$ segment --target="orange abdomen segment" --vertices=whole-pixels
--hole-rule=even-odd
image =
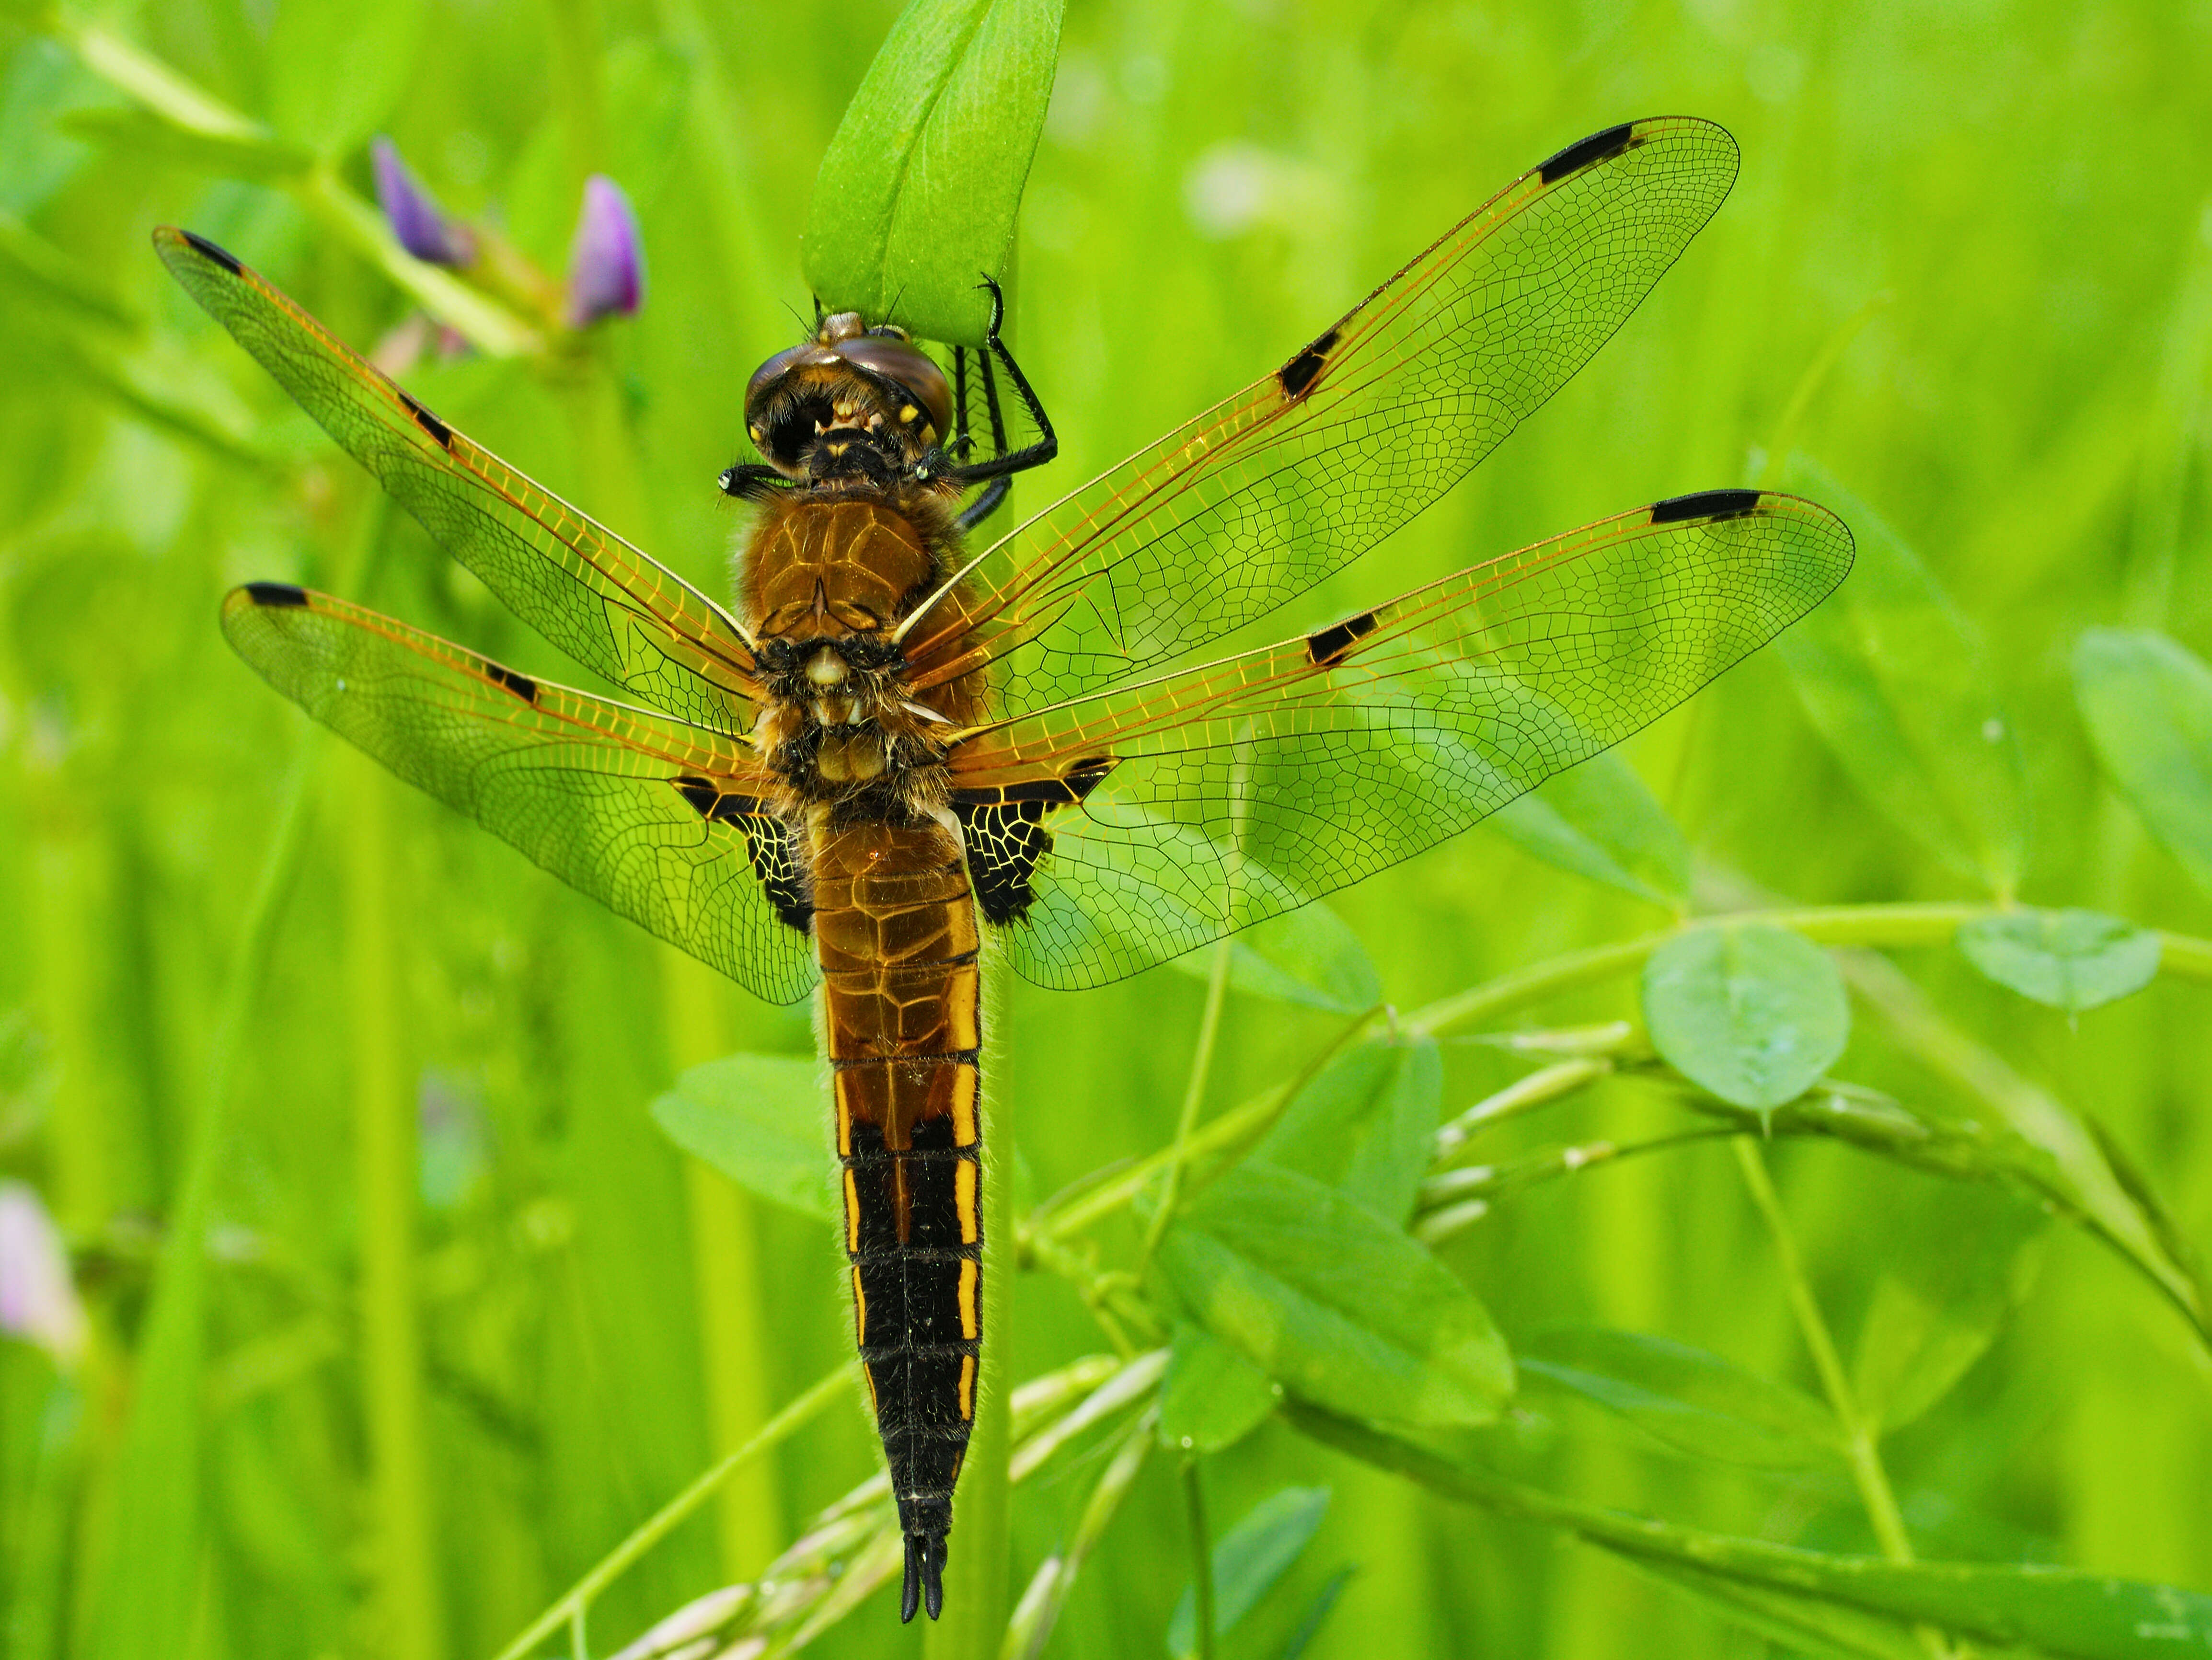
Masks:
[[[823,976],[857,1333],[914,1570],[916,1552],[941,1567],[952,1492],[969,1434],[981,1344],[982,1243],[980,1217],[978,940],[974,903],[957,846],[944,830],[866,824],[813,833],[814,927]]]

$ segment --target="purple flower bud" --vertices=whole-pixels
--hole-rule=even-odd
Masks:
[[[0,1182],[0,1333],[23,1338],[47,1350],[59,1364],[70,1365],[82,1354],[86,1337],[86,1319],[70,1274],[66,1253],[59,1236],[36,1191],[22,1183]]]
[[[593,174],[586,180],[582,209],[572,250],[568,282],[568,322],[580,328],[608,315],[635,313],[642,303],[644,281],[641,243],[634,214],[622,187],[603,175]]]
[[[449,219],[436,201],[410,173],[389,138],[379,136],[371,147],[378,201],[398,241],[412,256],[428,263],[458,267],[470,264],[473,256],[472,240],[466,227]]]

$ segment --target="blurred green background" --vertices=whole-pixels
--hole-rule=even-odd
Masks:
[[[140,1587],[184,1596],[191,1657],[488,1657],[654,1507],[848,1351],[836,1241],[675,1152],[647,1111],[682,1067],[739,1048],[806,1052],[807,1015],[755,1006],[329,741],[228,654],[214,624],[221,592],[250,577],[317,581],[539,673],[576,678],[402,519],[159,271],[146,235],[160,222],[216,237],[364,349],[406,319],[413,302],[290,191],[137,119],[83,25],[11,8],[0,29],[0,1173],[34,1188],[64,1235],[88,1324],[76,1347],[0,1338],[0,1640],[10,1658],[121,1653]],[[1734,198],[1616,341],[1458,492],[1297,611],[1304,623],[1649,498],[1758,479],[1778,441],[1808,453],[1911,544],[1977,629],[2028,768],[2027,898],[2212,933],[2212,906],[2100,783],[2068,672],[2082,629],[2123,621],[2212,648],[2212,6],[2203,2],[1387,3],[1075,0],[1021,227],[1013,339],[1063,435],[1060,463],[1015,497],[1034,507],[1268,368],[1474,204],[1561,144],[1635,115],[1694,112],[1729,125],[1746,157]],[[561,270],[585,173],[611,173],[635,202],[649,265],[646,306],[560,366],[428,358],[408,379],[424,402],[718,594],[740,520],[712,488],[738,451],[744,379],[811,314],[795,248],[822,150],[896,8],[630,0],[163,0],[102,24],[369,191],[366,140],[387,131],[432,190]],[[2051,1230],[2002,1334],[1948,1398],[1887,1449],[1907,1519],[1928,1556],[2052,1562],[2212,1588],[2212,1368],[2173,1308],[2080,1231]],[[1322,1533],[1234,1651],[1280,1654],[1297,1611],[1340,1566],[1356,1569],[1310,1655],[1751,1655],[1765,1645],[1610,1559],[1425,1496],[1270,1425],[1206,1470],[1220,1518],[1295,1481],[1334,1489]],[[1540,1188],[1447,1248],[1510,1337],[1567,1318],[1668,1335],[1811,1387],[1771,1250],[1717,1141]],[[1830,903],[1982,897],[1856,793],[1766,653],[1625,751],[1689,836],[1709,894]],[[2212,1238],[2212,1031],[2202,988],[2166,982],[2076,1021],[2012,997],[1937,949],[1896,956],[1947,1017],[2113,1136],[2199,1245]],[[993,1086],[1012,1103],[1024,1203],[1171,1134],[1205,989],[1164,970],[1086,995],[1012,988]],[[1395,1003],[1410,1006],[1559,952],[1663,926],[1667,910],[1557,871],[1480,830],[1341,897]],[[1831,1320],[1851,1333],[1893,1261],[1966,1252],[2016,1201],[1823,1145],[1781,1145],[1771,1159]],[[592,1616],[596,1652],[771,1554],[878,1457],[861,1411],[837,1407],[612,1587]],[[1531,1432],[1533,1468],[1582,1497],[1808,1545],[1872,1548],[1849,1493],[1680,1463],[1629,1438]],[[1171,1465],[1155,1459],[1077,1588],[1051,1653],[1153,1657],[1188,1569]],[[1328,1018],[1233,998],[1207,1102],[1218,1109],[1295,1070],[1332,1031]],[[1074,1293],[1038,1274],[1018,1288],[1017,1377],[1101,1347]],[[1083,1464],[1018,1495],[1015,1583],[1064,1535],[1090,1482]],[[917,1653],[885,1593],[815,1645],[825,1656]],[[149,1321],[149,1287],[182,1213],[210,1230],[166,1331]],[[1863,1019],[1849,1074],[1924,1096],[1944,1086]],[[1656,1110],[1628,1084],[1575,1104],[1570,1134],[1631,1135]],[[1447,1048],[1447,1112],[1516,1072],[1492,1048]],[[1632,986],[1608,982],[1542,1007],[1549,1024],[1632,1015]]]

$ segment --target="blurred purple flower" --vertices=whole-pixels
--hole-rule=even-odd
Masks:
[[[635,313],[641,305],[644,281],[641,240],[628,198],[618,185],[603,175],[593,174],[586,180],[582,209],[572,250],[568,281],[568,322],[580,328],[607,315]]]
[[[453,266],[468,265],[473,256],[472,239],[466,227],[451,219],[407,167],[391,140],[380,135],[372,143],[372,158],[379,203],[398,240],[410,254],[428,263]]]
[[[72,1365],[82,1353],[87,1335],[85,1316],[70,1276],[66,1252],[58,1231],[35,1190],[19,1182],[0,1182],[0,1333],[23,1338],[47,1350],[62,1365]]]

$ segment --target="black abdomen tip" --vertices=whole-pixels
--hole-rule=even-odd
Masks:
[[[940,1617],[943,1601],[942,1574],[946,1557],[946,1537],[943,1532],[907,1534],[904,1538],[904,1574],[901,1607],[902,1623],[910,1622],[919,1608],[924,1609],[933,1622]]]

